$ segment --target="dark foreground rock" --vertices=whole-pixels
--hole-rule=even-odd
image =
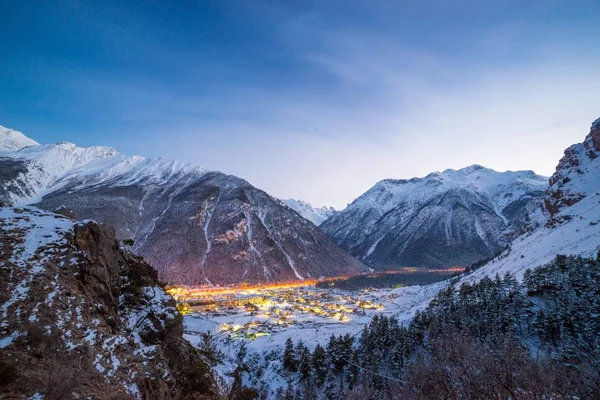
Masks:
[[[63,216],[34,209],[5,208],[0,208],[0,364],[0,398],[26,398],[37,394],[45,399],[80,398],[124,399],[135,398],[159,399],[164,398],[208,399],[217,397],[215,381],[209,368],[196,351],[183,337],[182,319],[175,307],[175,302],[161,287],[155,270],[140,258],[120,249],[113,230],[107,226],[90,222],[78,224]]]

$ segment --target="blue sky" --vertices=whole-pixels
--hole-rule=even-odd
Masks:
[[[83,146],[109,145],[124,153],[176,158],[242,177],[275,196],[300,198],[318,205],[344,206],[380,179],[422,176],[430,172],[478,163],[499,170],[532,169],[545,175],[551,174],[565,147],[583,139],[592,121],[600,115],[600,2],[594,1],[543,0],[539,1],[436,0],[432,1],[105,1],[1,1],[0,50],[0,124],[18,130],[43,143],[67,140]]]

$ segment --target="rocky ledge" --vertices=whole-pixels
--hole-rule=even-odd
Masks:
[[[193,347],[182,338],[182,319],[176,309],[174,300],[166,294],[158,280],[156,271],[141,258],[121,249],[111,227],[93,222],[78,223],[64,216],[33,208],[19,209],[5,207],[0,209],[0,392],[3,399],[40,398],[48,399],[77,398],[126,399],[131,398],[175,398],[208,399],[217,397],[215,381],[207,364]]]

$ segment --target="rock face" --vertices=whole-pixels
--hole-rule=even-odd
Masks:
[[[385,269],[406,266],[426,267],[465,266],[494,255],[503,249],[516,236],[534,228],[545,220],[543,203],[544,191],[547,187],[547,179],[530,171],[507,172],[501,173],[475,165],[459,170],[449,170],[433,173],[424,178],[415,178],[408,180],[385,180],[378,183],[344,210],[325,221],[321,226],[325,233],[344,249],[371,266]]]
[[[314,277],[355,273],[364,270],[364,266],[333,243],[315,226],[276,199],[237,177],[170,160],[124,156],[107,147],[80,148],[70,143],[26,146],[18,149],[4,147],[0,141],[0,202],[16,205],[34,204],[46,210],[55,210],[62,206],[72,210],[76,219],[92,219],[114,226],[118,239],[134,239],[133,252],[145,257],[158,271],[161,279],[175,284],[188,284],[286,281]]]
[[[294,210],[304,218],[310,221],[317,226],[321,225],[324,221],[333,215],[338,212],[332,207],[325,207],[325,206],[318,208],[313,206],[309,203],[305,202],[301,200],[291,199],[283,200],[282,199],[282,203]]]
[[[5,207],[0,209],[0,309],[2,324],[0,328],[0,391],[10,398],[24,398],[38,394],[39,398],[173,398],[216,398],[216,385],[209,369],[192,346],[182,338],[182,319],[176,309],[174,300],[159,286],[156,272],[140,258],[120,249],[112,228],[91,222],[78,224],[63,216],[36,209],[16,209]]]
[[[561,221],[555,217],[560,211],[577,203],[583,199],[586,195],[593,194],[594,189],[600,190],[600,182],[594,179],[593,175],[598,161],[594,161],[600,156],[600,118],[592,124],[590,132],[585,139],[583,143],[573,145],[565,150],[564,155],[559,162],[555,172],[549,180],[550,186],[547,192],[546,206],[552,217],[547,223],[551,225]],[[569,216],[566,214],[561,216],[562,219]]]

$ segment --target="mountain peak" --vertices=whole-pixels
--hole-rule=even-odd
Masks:
[[[468,173],[473,172],[485,170],[489,170],[489,169],[485,167],[478,164],[475,164],[468,166],[461,169],[459,170],[461,171],[470,172]]]
[[[299,214],[304,218],[310,221],[314,224],[318,226],[322,223],[328,218],[336,213],[336,210],[332,207],[314,207],[309,203],[305,201],[297,199],[289,199],[285,200],[282,200],[283,204],[284,204]]]
[[[600,127],[600,118],[599,118],[595,120],[592,124],[591,128],[592,130],[599,129]]]
[[[467,265],[495,254],[505,246],[508,240],[531,228],[543,223],[545,216],[541,207],[544,192],[548,184],[546,178],[526,171],[498,172],[477,164],[457,170],[451,169],[432,173],[423,178],[414,178],[407,180],[382,180],[353,202],[349,207],[328,219],[320,226],[339,246],[373,266],[388,268],[392,266],[418,266],[439,267],[451,265]]]
[[[18,131],[14,130],[1,126],[0,127],[0,150],[4,150],[13,151],[18,150],[25,147],[33,146],[37,146],[40,144],[34,140],[29,138],[22,133]]]

